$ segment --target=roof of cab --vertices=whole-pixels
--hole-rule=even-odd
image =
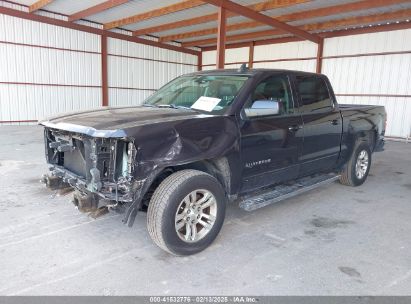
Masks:
[[[265,69],[261,68],[255,69],[250,69],[246,68],[245,70],[235,69],[219,69],[200,71],[187,74],[188,75],[236,75],[253,76],[258,74],[267,73],[276,73],[297,74],[317,75],[319,74],[302,71],[293,70],[279,69]]]

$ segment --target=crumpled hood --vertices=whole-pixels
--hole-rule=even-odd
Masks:
[[[194,111],[183,109],[163,108],[136,106],[131,107],[106,107],[80,112],[69,113],[47,119],[39,123],[48,127],[87,134],[92,136],[105,137],[123,137],[122,132],[128,129],[149,124],[153,124],[195,118],[211,117],[213,115],[205,115]],[[108,132],[98,132],[100,131],[110,131]]]

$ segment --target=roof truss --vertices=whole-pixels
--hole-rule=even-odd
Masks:
[[[218,13],[214,13],[203,16],[187,19],[161,25],[145,28],[139,29],[133,32],[133,36],[138,36],[147,34],[160,32],[178,28],[210,22],[218,20]],[[294,5],[308,2],[311,0],[267,0],[248,6],[247,7],[255,11],[259,12],[278,8],[291,6]],[[227,18],[238,16],[238,14],[231,12],[227,12]]]
[[[308,19],[327,16],[334,14],[338,14],[369,9],[372,8],[382,7],[410,1],[408,0],[365,0],[356,2],[337,5],[315,9],[307,11],[303,11],[274,17],[279,21],[286,22]],[[160,41],[163,42],[178,40],[215,34],[217,33],[217,28],[209,28],[207,29],[160,37]],[[255,21],[243,22],[230,25],[226,27],[227,32],[239,30],[246,28],[255,28],[263,25],[262,23]]]
[[[368,24],[378,22],[383,22],[393,20],[404,19],[411,18],[411,9],[406,9],[393,12],[380,14],[347,18],[318,23],[307,24],[299,27],[301,29],[307,31],[314,31],[336,29],[345,26],[351,26]],[[229,36],[225,37],[227,41],[236,41],[257,39],[271,36],[284,35],[286,31],[280,30],[267,30],[265,31],[261,31]],[[182,43],[182,47],[187,47],[207,45],[213,45],[217,42],[215,38],[198,40]]]
[[[366,10],[409,2],[411,0],[364,0],[308,10],[271,17],[259,12],[295,5],[312,1],[313,0],[262,0],[262,2],[247,6],[241,5],[231,0],[185,0],[163,7],[104,24],[104,30],[89,28],[81,25],[64,21],[55,21],[50,18],[31,13],[41,9],[53,2],[53,0],[38,0],[28,7],[30,13],[18,12],[5,8],[0,8],[0,12],[18,17],[76,29],[99,34],[106,37],[111,37],[146,44],[196,55],[201,53],[187,47],[202,46],[203,51],[215,49],[218,43],[223,54],[225,48],[229,48],[258,45],[307,40],[319,43],[325,38],[355,34],[411,28],[411,8],[407,6],[397,6],[397,11],[392,11],[392,8],[387,8],[387,12],[339,19],[323,22],[313,23],[296,26],[285,23],[287,22],[336,15],[349,12]],[[219,29],[214,27],[188,32],[160,37],[158,42],[116,33],[107,30],[113,28],[135,23],[188,9],[205,4],[210,4],[218,7],[220,13],[215,13],[165,24],[139,29],[133,32],[134,36],[160,32],[219,20],[220,29],[219,39],[214,38],[183,42],[181,48],[164,42],[189,39],[195,37],[218,34]],[[69,21],[79,20],[123,4],[130,0],[107,0],[107,1],[68,16]],[[226,32],[256,28],[267,24],[275,29],[225,36]],[[240,15],[253,20],[251,21],[226,25],[226,18]],[[226,44],[225,41],[234,43]],[[223,61],[220,65],[224,65]]]
[[[39,0],[29,6],[29,12],[31,13],[36,11],[51,3],[54,0]]]
[[[340,30],[322,33],[318,34],[323,38],[329,38],[345,36],[361,34],[388,31],[392,31],[406,29],[411,29],[411,22],[401,22],[399,23],[393,23],[376,26],[359,28],[345,30]],[[278,38],[259,40],[253,42],[254,46],[259,46],[263,45],[285,43],[292,42],[303,41],[303,39],[293,36]],[[234,43],[226,44],[226,49],[246,47],[250,46],[250,42],[240,42],[238,43]],[[203,52],[216,50],[216,46],[211,46],[202,48]]]
[[[299,28],[292,26],[260,13],[231,1],[227,0],[202,0],[208,3],[212,4],[216,6],[223,7],[230,11],[249,18],[264,24],[286,31],[294,35],[316,43],[320,43],[321,39],[320,37],[314,34],[309,33]]]

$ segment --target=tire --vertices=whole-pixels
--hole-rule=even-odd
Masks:
[[[163,181],[154,192],[149,204],[147,218],[147,228],[150,236],[156,245],[168,252],[174,255],[182,256],[195,254],[205,249],[214,241],[222,227],[225,218],[226,196],[224,191],[221,185],[216,178],[206,173],[195,170],[183,170],[172,174]]]
[[[365,142],[358,142],[355,146],[352,154],[348,162],[341,173],[340,179],[340,183],[349,186],[358,186],[362,185],[365,181],[368,175],[371,165],[371,155],[372,155],[369,144]]]

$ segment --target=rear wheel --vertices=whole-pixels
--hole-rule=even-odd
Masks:
[[[149,233],[154,242],[161,248],[170,253],[177,255],[190,255],[202,251],[212,243],[218,234],[224,221],[226,200],[224,192],[220,184],[215,178],[208,174],[197,170],[181,170],[167,177],[158,187],[155,191],[148,207],[147,225]]]
[[[352,186],[358,186],[364,183],[368,175],[371,165],[371,151],[368,143],[364,142],[360,142],[355,145],[354,151],[350,159],[341,173],[340,182],[345,185]]]

